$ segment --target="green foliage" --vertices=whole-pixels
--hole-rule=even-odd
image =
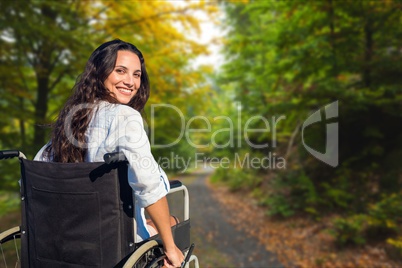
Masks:
[[[1,190],[17,192],[19,190],[19,186],[18,182],[20,178],[20,166],[18,162],[18,161],[7,160],[3,160],[1,161],[0,162],[0,169],[2,173],[0,180]]]
[[[257,174],[253,169],[244,170],[239,168],[227,168],[219,167],[214,173],[211,178],[211,182],[223,182],[227,184],[231,190],[236,191],[234,190],[246,189],[248,190],[253,189],[258,186],[261,182],[261,174]]]
[[[342,176],[340,177],[335,177],[332,182],[333,183],[327,182],[322,182],[320,186],[321,186],[322,191],[320,195],[323,201],[324,207],[335,209],[341,209],[345,210],[349,209],[355,199],[355,195],[349,192],[352,187],[350,187],[350,181],[347,176]]]
[[[366,241],[364,234],[364,231],[366,227],[367,215],[356,215],[346,218],[340,218],[335,220],[333,224],[334,224],[333,228],[330,233],[335,237],[335,241],[338,246],[344,246],[352,244],[355,245],[363,245]]]
[[[293,216],[295,212],[298,208],[299,210],[299,205],[296,203],[291,202],[286,196],[278,194],[272,194],[272,195],[268,197],[264,200],[264,204],[265,204],[269,207],[268,211],[268,215],[273,216],[277,215],[285,217]]]
[[[360,245],[369,240],[384,240],[397,234],[401,235],[402,213],[402,198],[401,194],[391,194],[390,196],[386,196],[378,202],[368,207],[368,210],[366,214],[358,214],[347,217],[334,220],[331,232],[335,238],[335,242],[340,246],[352,245]],[[395,247],[397,248],[401,245],[396,240],[389,238],[388,242]]]
[[[4,190],[0,191],[0,217],[4,216],[5,215],[10,212],[18,210],[20,207],[20,202],[19,195],[15,193],[11,193],[8,191],[2,191]]]
[[[295,172],[284,172],[279,174],[272,179],[271,180],[269,186],[270,191],[260,197],[261,203],[267,206],[268,215],[274,216],[277,215],[288,217],[293,215],[298,211],[303,210],[313,216],[317,215],[317,206],[320,202],[319,196],[310,178],[305,174],[294,171]]]
[[[398,127],[402,119],[402,92],[401,88],[402,54],[399,49],[402,44],[402,12],[400,8],[401,1],[342,1],[252,1],[247,4],[237,2],[224,4],[228,34],[224,49],[227,61],[218,79],[219,93],[223,101],[241,102],[243,120],[259,115],[265,118],[283,115],[287,117],[276,126],[276,136],[257,133],[250,137],[254,143],[271,145],[263,150],[254,147],[228,148],[218,153],[229,155],[239,150],[257,153],[275,152],[286,158],[286,170],[279,172],[275,170],[256,171],[256,175],[266,171],[264,179],[255,192],[262,204],[268,205],[269,214],[287,216],[297,213],[306,213],[318,219],[329,213],[349,215],[336,221],[334,229],[339,236],[339,244],[361,244],[384,233],[383,239],[394,232],[393,225],[400,227],[401,220],[395,216],[401,210],[394,204],[401,202],[396,197],[402,188],[400,160],[402,156],[402,133]],[[339,123],[339,165],[334,169],[311,156],[305,145],[321,153],[325,153],[327,127],[329,123]],[[337,100],[340,108],[338,117],[325,120],[324,106]],[[321,110],[321,121],[302,129],[304,121],[316,110]]]
[[[386,194],[380,201],[373,205],[368,207],[368,215],[370,216],[370,220],[369,225],[372,226],[377,227],[382,230],[386,230],[394,232],[399,232],[402,222],[402,197],[401,193],[394,193],[388,196]]]
[[[402,261],[402,236],[400,236],[394,239],[391,238],[387,239],[387,245],[385,248],[386,251],[388,256],[397,261]]]

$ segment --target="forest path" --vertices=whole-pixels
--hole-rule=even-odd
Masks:
[[[283,267],[276,258],[275,254],[266,250],[265,246],[261,245],[257,239],[248,235],[243,230],[237,230],[233,224],[227,219],[227,209],[223,206],[214,198],[212,192],[214,190],[207,186],[207,179],[214,171],[206,168],[195,171],[190,174],[184,174],[176,177],[186,185],[189,191],[190,199],[191,239],[196,245],[194,253],[198,258],[201,267]]]

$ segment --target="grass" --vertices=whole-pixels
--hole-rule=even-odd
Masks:
[[[14,192],[12,192],[0,191],[0,232],[4,231],[9,228],[20,225],[21,220],[20,213],[20,201],[19,194]]]

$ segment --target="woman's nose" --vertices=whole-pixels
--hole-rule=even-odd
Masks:
[[[134,85],[134,77],[131,75],[127,74],[124,79],[123,82],[126,86],[133,87]]]

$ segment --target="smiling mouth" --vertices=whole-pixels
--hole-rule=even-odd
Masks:
[[[132,89],[124,88],[117,88],[118,91],[123,93],[128,94],[132,93],[134,91]]]

